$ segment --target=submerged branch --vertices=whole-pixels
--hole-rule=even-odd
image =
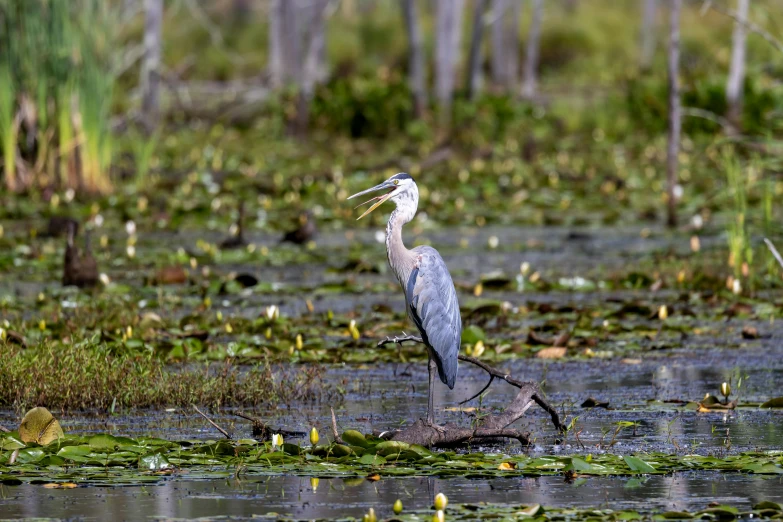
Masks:
[[[523,416],[534,403],[549,413],[553,424],[561,435],[567,430],[562,423],[556,410],[543,396],[535,383],[516,380],[509,374],[503,372],[473,357],[463,355],[459,355],[458,360],[475,365],[487,372],[490,376],[489,382],[480,392],[461,404],[469,401],[480,395],[491,385],[496,377],[520,389],[517,395],[502,413],[490,415],[482,418],[476,427],[464,428],[453,425],[435,426],[420,420],[405,429],[388,433],[388,438],[395,440],[432,447],[453,446],[480,439],[512,438],[518,440],[524,445],[530,445],[529,433],[507,428],[508,426]],[[387,338],[379,342],[378,347],[391,343],[400,344],[406,342],[423,342],[421,338],[413,335],[405,335],[400,337]],[[333,417],[333,429],[336,434],[336,424]]]
[[[213,421],[197,407],[198,406],[193,405],[194,410],[200,414],[205,419],[214,427],[224,435],[227,439],[231,440],[232,436],[225,430],[218,425]]]

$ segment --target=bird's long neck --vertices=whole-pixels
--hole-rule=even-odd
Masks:
[[[392,213],[387,224],[386,239],[387,258],[390,266],[395,273],[400,283],[404,289],[413,267],[413,260],[414,254],[409,250],[405,246],[402,239],[402,229],[404,225],[413,219],[416,210],[416,206],[406,205],[399,205]]]

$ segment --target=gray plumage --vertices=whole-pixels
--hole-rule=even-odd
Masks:
[[[388,261],[405,295],[407,314],[416,325],[428,350],[430,375],[428,405],[428,421],[434,424],[432,400],[435,370],[443,383],[453,390],[458,372],[458,356],[460,347],[462,326],[456,291],[447,266],[437,250],[428,246],[421,246],[408,250],[402,241],[401,228],[414,218],[418,203],[418,189],[410,174],[399,173],[377,186],[354,195],[353,197],[377,190],[391,189],[386,193],[367,202],[376,201],[360,218],[366,215],[387,200],[393,201],[396,206],[389,219],[386,232],[386,245]]]
[[[443,259],[433,247],[421,246],[412,250],[417,260],[416,267],[410,276],[406,291],[406,299],[409,317],[414,321],[437,364],[439,376],[442,382],[453,390],[458,368],[458,357],[461,339],[461,318],[454,284]]]

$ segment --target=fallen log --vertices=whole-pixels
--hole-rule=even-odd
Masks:
[[[463,404],[479,396],[491,385],[496,377],[518,388],[519,392],[503,412],[482,417],[475,427],[461,427],[451,424],[443,426],[431,425],[421,419],[405,429],[384,432],[379,435],[384,438],[430,447],[452,447],[467,443],[480,441],[485,442],[506,438],[518,440],[523,446],[531,445],[530,433],[508,428],[511,424],[520,419],[533,404],[537,404],[549,414],[559,436],[565,433],[566,428],[561,422],[555,409],[542,395],[536,383],[519,381],[497,369],[473,357],[459,355],[459,360],[475,365],[487,372],[491,376],[488,384],[472,397],[461,403]],[[378,343],[378,347],[391,343],[400,344],[407,341],[422,343],[421,338],[414,336],[388,338]]]

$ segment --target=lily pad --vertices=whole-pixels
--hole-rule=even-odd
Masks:
[[[37,407],[28,411],[24,417],[20,425],[19,430],[20,437],[23,442],[28,443],[32,442],[43,445],[47,445],[55,440],[62,438],[64,435],[63,431],[59,423],[47,409],[42,407]]]

